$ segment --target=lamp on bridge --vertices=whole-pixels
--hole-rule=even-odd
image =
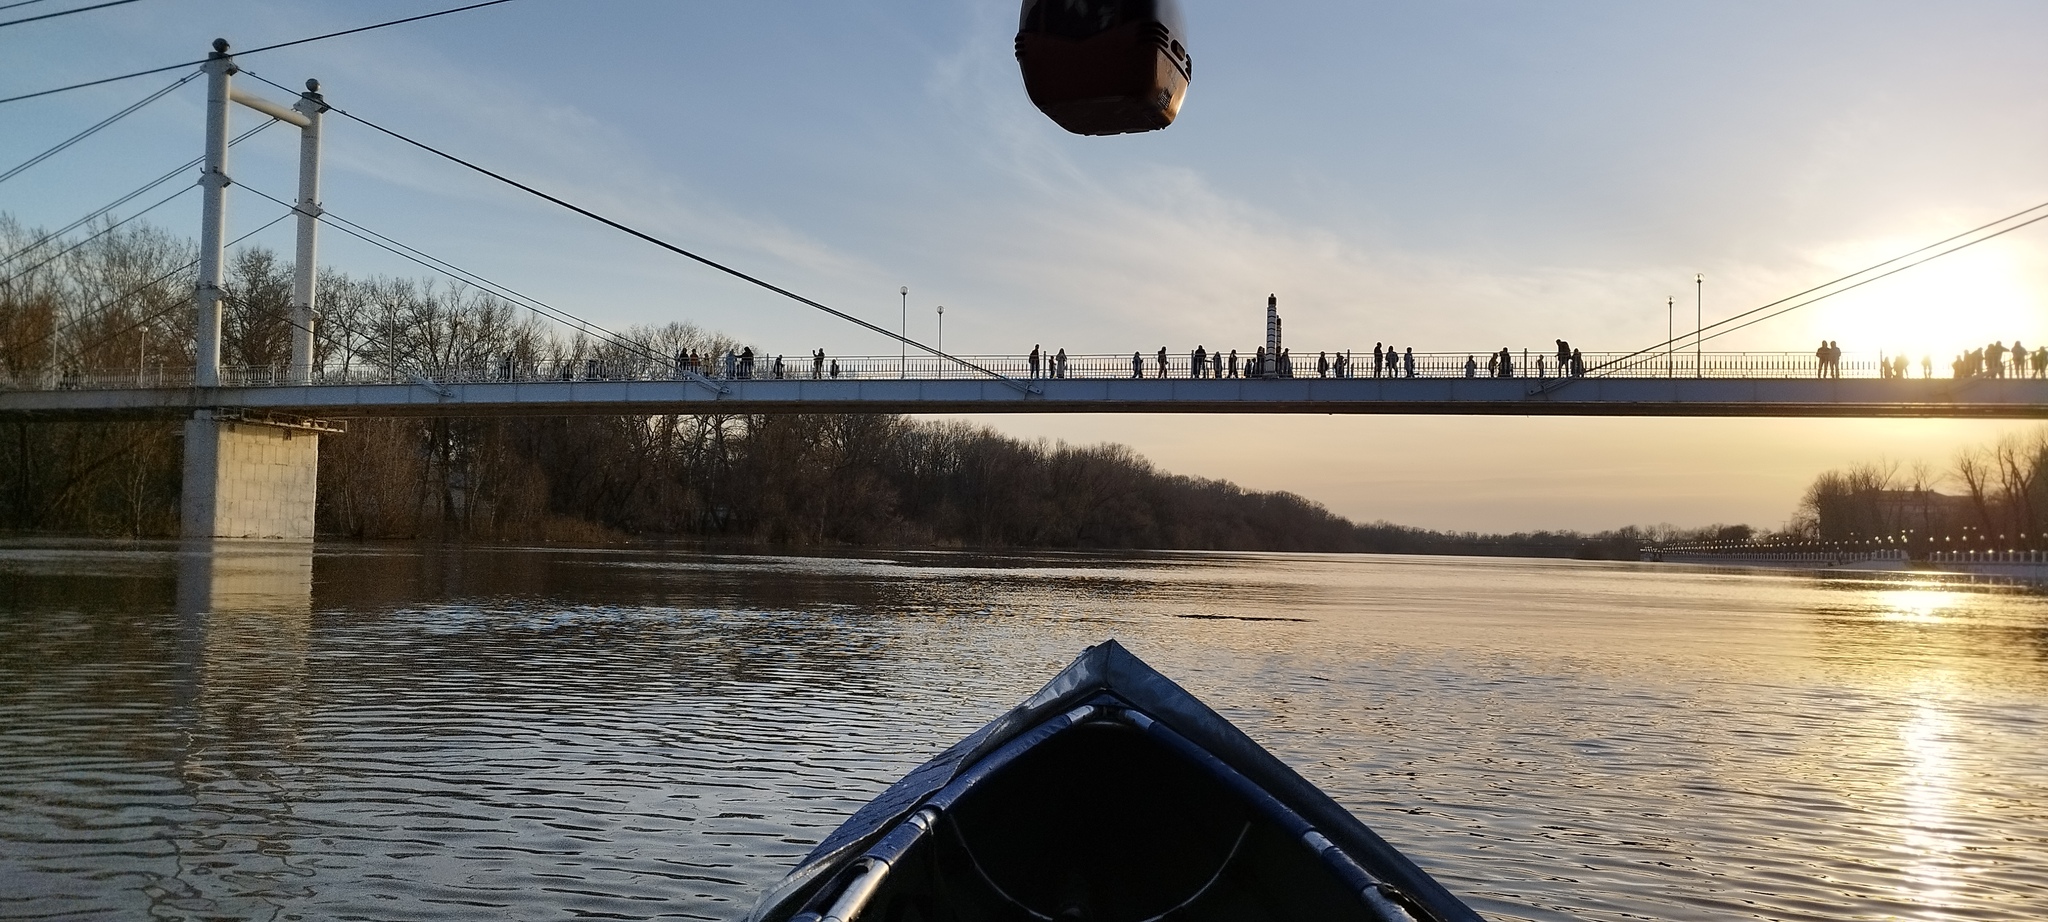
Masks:
[[[899,364],[899,378],[905,377],[907,370],[907,298],[908,290],[907,286],[901,286],[900,291],[902,301],[899,342],[901,354]]]
[[[939,367],[937,376],[943,379],[945,364],[943,349],[943,322],[944,308],[942,304],[936,307],[937,317],[937,334],[935,338],[935,350],[940,354],[938,358]]]
[[[1696,273],[1696,322],[1695,345],[1695,377],[1703,376],[1702,348],[1703,320],[1703,273]]]

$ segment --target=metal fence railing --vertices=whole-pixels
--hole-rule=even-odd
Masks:
[[[1373,363],[1371,352],[1292,353],[1290,366],[1263,375],[1250,354],[1207,356],[1198,372],[1189,352],[1167,353],[1163,368],[1156,348],[1148,353],[1041,355],[1035,365],[1028,355],[962,355],[959,362],[928,356],[827,355],[821,362],[811,354],[757,355],[750,364],[736,355],[711,357],[690,368],[670,358],[651,356],[522,362],[504,359],[489,362],[387,366],[358,364],[317,367],[309,383],[317,386],[374,384],[670,380],[700,376],[712,380],[969,380],[997,375],[1014,379],[1253,378],[1414,378],[1501,377],[1544,379],[1560,377],[1555,355],[1513,351],[1506,367],[1491,362],[1499,353],[1429,352],[1401,353],[1391,365]],[[1635,379],[1676,378],[1766,379],[1883,377],[1878,355],[1844,355],[1826,375],[1812,353],[1762,352],[1676,353],[1581,353],[1584,376]],[[0,388],[23,390],[96,390],[191,387],[192,369],[147,365],[132,371],[78,372],[51,371],[10,376],[0,369]],[[291,384],[284,365],[223,367],[220,377],[223,386],[269,386]],[[2012,376],[2042,377],[2047,368],[2016,366],[2003,372]],[[1905,377],[1922,378],[1921,367],[1913,366]]]

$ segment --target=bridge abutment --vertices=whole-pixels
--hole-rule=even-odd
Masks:
[[[181,531],[184,538],[242,538],[308,540],[313,538],[320,434],[328,429],[316,421],[256,418],[201,411],[185,423]]]

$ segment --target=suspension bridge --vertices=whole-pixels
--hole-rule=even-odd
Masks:
[[[1567,365],[1511,351],[1497,365],[1463,352],[1405,353],[1398,364],[1365,363],[1368,350],[1283,351],[1278,312],[1269,299],[1264,337],[1229,359],[1172,351],[1071,355],[951,355],[546,193],[332,105],[313,80],[288,103],[271,102],[235,82],[241,69],[222,40],[194,73],[1,177],[0,182],[202,74],[207,81],[206,155],[73,224],[68,232],[199,165],[200,181],[126,218],[130,220],[196,187],[202,194],[201,236],[191,301],[195,333],[190,366],[167,368],[139,361],[132,373],[62,364],[0,375],[0,418],[55,420],[185,419],[184,531],[189,536],[310,538],[319,437],[343,431],[337,420],[366,417],[615,414],[925,413],[1252,413],[1790,417],[2048,418],[2048,381],[2037,364],[2009,374],[1903,375],[1874,356],[1705,352],[1704,342],[2048,218],[2048,203],[1696,330],[1685,352],[1676,338],[1636,352],[1582,355]],[[666,355],[327,212],[319,197],[322,123],[334,114],[666,250],[903,344],[899,356],[753,355],[747,363]],[[333,227],[561,323],[604,344],[606,358],[559,362],[498,361],[363,365],[324,357],[317,297],[318,231]],[[233,299],[223,285],[230,147],[279,122],[300,129],[300,184],[291,202],[236,185],[279,206],[298,223],[288,362],[256,368],[222,365],[223,306]],[[233,136],[229,116],[237,105],[270,117],[255,129]],[[10,261],[59,236],[54,233],[7,257]]]

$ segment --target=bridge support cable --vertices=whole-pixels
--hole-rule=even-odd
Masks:
[[[321,217],[336,230],[463,283],[471,285],[551,321],[559,323],[604,342],[665,364],[675,365],[674,357],[661,354],[641,342],[556,308],[544,302],[323,209]],[[238,184],[241,189],[289,208],[288,203],[244,183]]]
[[[1771,319],[2018,230],[2048,219],[2048,202],[2044,202],[1810,288],[1703,326],[1690,336],[1703,343]],[[1663,350],[1688,338],[1679,336],[1648,346],[1590,369],[1587,376],[1603,376],[1637,367],[1660,358]],[[1532,391],[1532,396],[1564,387],[1577,378],[1565,377]]]
[[[0,266],[4,266],[43,245],[81,227],[172,179],[189,169],[205,162],[203,157],[192,159],[136,189],[57,230],[49,233],[0,258]],[[228,142],[231,147],[277,123],[273,118],[244,132]]]
[[[1039,393],[1038,387],[983,367],[814,300],[615,220],[370,121],[340,108],[333,108],[334,112],[404,143],[515,188],[665,250],[858,326],[995,380],[1026,394]]]
[[[0,183],[4,183],[37,164],[57,154],[143,108],[202,75],[203,71],[194,71],[63,141],[0,174]]]
[[[24,345],[44,343],[105,311],[110,310],[124,301],[195,267],[199,261],[195,259],[186,262],[87,310],[38,336],[24,341]],[[179,300],[156,312],[97,337],[70,350],[72,359],[76,360],[94,348],[130,331],[149,324],[176,310],[189,308],[191,301]],[[229,241],[227,246],[234,247],[293,216],[287,212]]]
[[[109,224],[93,234],[79,240],[36,263],[20,270],[4,279],[0,279],[0,288],[5,288],[22,279],[39,269],[92,242],[170,202],[192,191],[197,186],[185,186],[152,204]]]
[[[139,0],[109,0],[98,4],[31,16],[4,22],[0,22],[0,28],[67,16],[137,2]]]
[[[467,5],[299,39],[262,46],[240,52],[243,56],[351,35],[502,4],[512,0],[485,0]],[[129,73],[0,99],[1,105],[179,69],[204,65],[208,59],[203,58]]]

